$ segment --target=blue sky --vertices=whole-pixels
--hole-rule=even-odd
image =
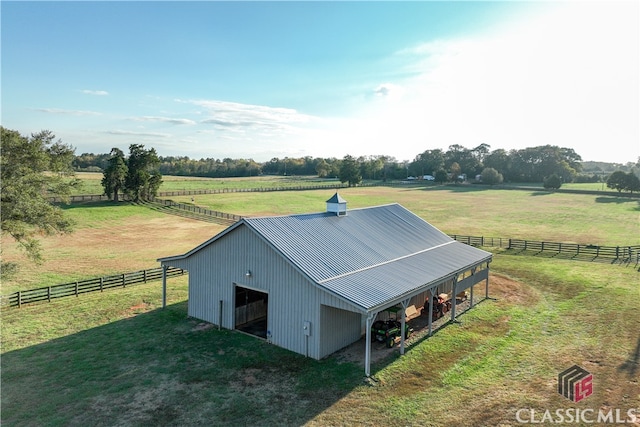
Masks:
[[[116,146],[127,153],[131,143],[154,147],[161,156],[182,155],[192,158],[250,158],[262,162],[274,157],[387,155],[409,161],[422,152],[458,144],[471,149],[483,143],[507,150],[550,144],[574,149],[585,160],[627,163],[640,157],[639,104],[640,9],[638,1],[496,2],[337,2],[28,2],[0,2],[2,25],[1,125],[26,135],[47,128],[79,153],[106,153]]]

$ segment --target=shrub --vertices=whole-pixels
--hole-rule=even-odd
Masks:
[[[544,180],[543,185],[545,189],[558,189],[562,186],[562,181],[560,177],[556,174],[552,174]]]

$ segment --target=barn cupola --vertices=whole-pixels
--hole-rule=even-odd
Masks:
[[[347,212],[347,201],[344,199],[336,192],[330,199],[326,201],[327,207],[327,213],[334,213],[338,216],[346,216]]]

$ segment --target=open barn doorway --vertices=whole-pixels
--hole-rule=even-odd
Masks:
[[[263,292],[235,285],[235,328],[243,332],[263,338],[267,338],[268,293]]]

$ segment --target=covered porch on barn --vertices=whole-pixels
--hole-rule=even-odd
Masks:
[[[484,262],[465,271],[458,272],[435,283],[426,284],[410,294],[396,298],[383,306],[371,309],[362,315],[365,320],[364,353],[365,376],[370,377],[371,373],[372,351],[376,340],[381,342],[379,350],[383,347],[390,349],[399,347],[399,354],[404,356],[407,345],[406,331],[411,329],[411,334],[418,332],[420,337],[428,337],[432,335],[435,327],[442,327],[450,323],[458,322],[457,316],[462,312],[471,309],[479,302],[490,298],[489,293],[489,262]],[[373,326],[375,322],[386,322],[395,320],[400,325],[398,334],[394,339],[391,347],[375,333]]]

